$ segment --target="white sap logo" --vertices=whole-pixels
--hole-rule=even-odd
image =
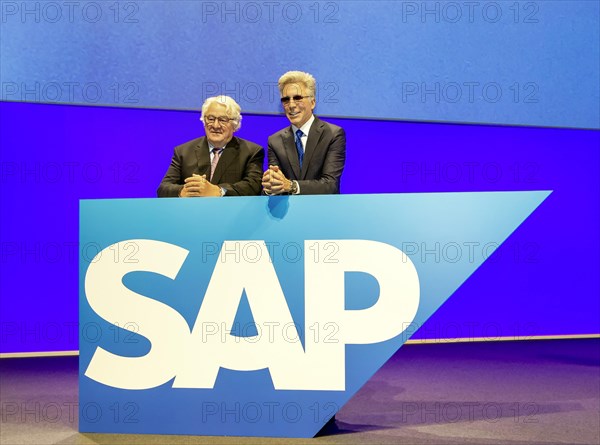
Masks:
[[[149,389],[163,384],[174,378],[173,388],[213,388],[220,367],[241,371],[250,371],[268,368],[276,390],[345,390],[345,345],[378,343],[397,336],[413,321],[418,309],[420,292],[418,275],[412,261],[400,250],[385,243],[363,240],[330,240],[338,246],[337,262],[316,262],[305,256],[305,326],[322,325],[333,322],[339,329],[336,335],[337,342],[326,342],[306,334],[304,349],[300,341],[288,342],[289,334],[282,332],[294,323],[265,243],[261,241],[234,241],[238,247],[248,243],[263,250],[256,262],[229,261],[224,253],[234,249],[233,241],[225,241],[192,330],[181,314],[169,306],[134,292],[123,285],[122,278],[130,272],[143,271],[158,273],[174,280],[188,255],[187,250],[169,243],[141,239],[131,241],[139,246],[139,261],[135,264],[114,262],[109,255],[102,255],[110,246],[98,254],[89,266],[85,280],[85,292],[91,308],[100,316],[121,327],[135,320],[139,327],[139,334],[150,340],[152,347],[143,357],[126,357],[114,354],[100,347],[96,349],[85,373],[87,377],[109,386],[126,389]],[[256,324],[270,327],[270,335],[257,336],[251,342],[235,340],[230,334],[225,342],[220,335],[207,336],[203,328],[208,321],[220,325],[232,326],[244,290]],[[371,307],[361,310],[345,310],[344,272],[363,272],[372,275],[379,283],[380,293],[377,302]],[[306,240],[305,249],[316,241]]]

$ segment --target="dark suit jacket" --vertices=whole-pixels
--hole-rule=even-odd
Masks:
[[[300,171],[298,156],[295,144],[295,136],[290,126],[270,136],[268,140],[268,155],[269,165],[277,165],[288,179],[298,181],[301,194],[336,194],[340,192],[340,178],[342,174],[345,162],[346,144],[345,132],[341,127],[322,121],[316,117],[309,131],[302,167]]]
[[[226,196],[236,196],[259,195],[261,190],[261,181],[263,169],[264,151],[262,147],[244,139],[233,137],[222,153],[213,176],[210,182],[226,189]],[[158,197],[177,197],[183,187],[184,180],[194,174],[206,174],[209,178],[211,163],[208,142],[206,137],[201,137],[176,147],[171,163],[164,177],[159,186],[157,193]]]

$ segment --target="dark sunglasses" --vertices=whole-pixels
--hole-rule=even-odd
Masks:
[[[294,102],[298,102],[306,98],[313,97],[311,96],[307,96],[295,95],[291,97],[289,96],[281,97],[281,102],[283,105],[287,105],[292,100],[294,100]]]

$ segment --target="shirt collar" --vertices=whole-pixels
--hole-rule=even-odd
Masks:
[[[207,137],[207,140],[209,148],[209,152],[213,152],[211,151],[215,148],[222,148],[223,150],[230,144],[228,143],[224,145],[226,146],[221,147],[217,147],[212,144]]]
[[[312,114],[308,121],[303,125],[299,128],[292,124],[292,128],[294,135],[298,129],[300,129],[306,137],[308,135],[311,127],[315,119],[315,118],[314,114]]]

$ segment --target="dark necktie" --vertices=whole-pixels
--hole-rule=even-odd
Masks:
[[[218,163],[221,153],[223,150],[223,148],[214,148],[212,149],[213,157],[211,164],[211,172],[209,180],[211,180],[214,174],[214,172]]]
[[[301,138],[304,134],[300,129],[298,129],[295,134],[296,134],[295,142],[298,154],[300,168],[302,168],[303,159],[304,153],[304,151],[302,143]]]

